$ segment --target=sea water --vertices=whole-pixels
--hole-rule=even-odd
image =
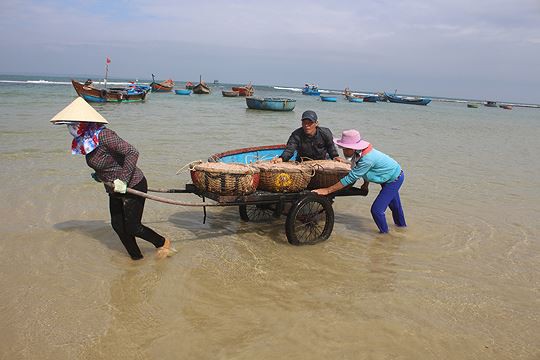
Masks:
[[[247,109],[244,98],[223,98],[220,91],[230,89],[228,84],[216,84],[211,95],[178,96],[173,93],[151,93],[145,103],[93,104],[115,131],[140,151],[138,166],[144,171],[150,187],[181,188],[190,181],[185,165],[223,151],[243,147],[284,143],[292,131],[300,126],[300,113],[311,108],[318,113],[320,126],[329,127],[337,138],[344,129],[356,128],[377,148],[401,163],[406,176],[400,195],[409,227],[401,230],[391,225],[389,235],[379,235],[369,209],[380,188],[372,183],[368,197],[337,198],[334,204],[335,224],[330,240],[313,246],[293,247],[286,242],[283,218],[259,224],[241,222],[236,208],[209,208],[205,224],[201,208],[181,207],[147,201],[143,222],[173,241],[180,253],[163,261],[155,260],[152,245],[139,240],[145,259],[135,262],[130,259],[110,225],[107,194],[91,177],[83,157],[70,155],[71,138],[64,126],[52,126],[49,120],[76,97],[68,78],[0,76],[0,216],[1,220],[0,261],[0,359],[119,359],[148,358],[225,359],[328,358],[357,359],[532,359],[539,356],[540,202],[540,109],[514,107],[513,111],[483,107],[471,110],[462,103],[434,101],[427,106],[378,103],[321,102],[318,97],[302,96],[295,86],[255,86],[255,96],[296,98],[296,109],[291,112],[266,112]],[[195,194],[168,195],[177,201],[200,202]]]

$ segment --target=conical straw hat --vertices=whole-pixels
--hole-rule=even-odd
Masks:
[[[67,121],[72,122],[88,122],[108,124],[108,121],[101,115],[81,97],[77,97],[72,103],[67,106],[52,118],[50,121],[54,123],[59,122],[63,122]]]

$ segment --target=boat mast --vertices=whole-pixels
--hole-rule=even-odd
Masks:
[[[104,87],[106,90],[107,86],[108,72],[108,65],[111,61],[109,57],[107,57],[106,60],[106,69],[104,83]]]

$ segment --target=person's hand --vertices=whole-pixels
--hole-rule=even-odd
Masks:
[[[332,160],[337,161],[343,163],[348,163],[348,161],[338,156],[336,157]]]
[[[127,191],[127,184],[126,182],[119,179],[117,179],[113,181],[114,187],[114,192],[125,194]]]
[[[364,183],[362,185],[360,189],[367,192],[369,191],[369,183],[368,181],[364,181]]]
[[[276,157],[272,159],[271,162],[274,163],[274,164],[283,162],[283,159],[280,157]]]
[[[314,192],[318,194],[318,195],[325,196],[329,194],[329,192],[327,188],[319,188],[321,189],[316,189],[311,191]]]

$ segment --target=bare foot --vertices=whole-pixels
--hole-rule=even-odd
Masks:
[[[170,240],[166,239],[165,240],[164,245],[161,247],[157,248],[156,258],[161,259],[175,255],[178,251],[172,247]]]

